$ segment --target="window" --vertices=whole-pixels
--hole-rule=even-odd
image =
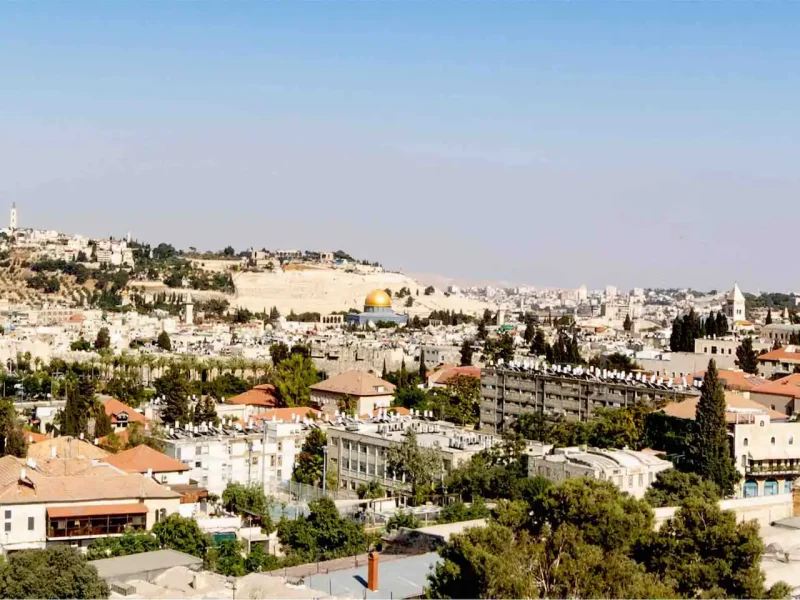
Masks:
[[[11,523],[12,522],[9,521],[5,522],[5,532],[11,532]]]
[[[35,527],[35,518],[33,517],[28,517],[28,529],[29,531],[33,531]]]
[[[629,475],[628,480],[628,488],[633,487],[633,475]]]
[[[775,437],[772,437],[770,441],[771,445],[775,446],[776,441]]]
[[[640,473],[639,476],[639,480],[638,484],[640,488],[641,487],[644,485],[644,474]]]
[[[195,467],[198,468],[200,468],[202,465],[201,461],[196,461],[195,463]]]
[[[744,438],[743,442],[743,446],[746,447],[747,447],[749,443],[748,438]]]
[[[788,443],[789,445],[793,445],[793,437],[791,434],[788,438]]]
[[[759,424],[761,428],[765,426],[765,423],[762,419]]]
[[[10,519],[11,517],[11,510],[5,510],[5,519]]]

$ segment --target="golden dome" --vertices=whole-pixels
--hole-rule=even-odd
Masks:
[[[371,307],[375,308],[384,307],[391,307],[392,301],[389,295],[384,290],[376,289],[371,292],[366,296],[364,304],[365,307]]]

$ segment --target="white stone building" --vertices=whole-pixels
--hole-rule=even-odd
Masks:
[[[542,476],[557,482],[576,477],[589,477],[603,481],[609,481],[622,491],[638,498],[643,497],[646,491],[653,482],[658,473],[673,467],[672,463],[650,453],[625,449],[615,450],[577,447],[555,449],[553,454],[529,457],[529,476]]]
[[[165,454],[180,461],[189,467],[188,477],[212,494],[221,495],[228,483],[235,482],[247,485],[263,485],[266,493],[274,491],[280,483],[290,479],[296,455],[301,450],[298,442],[304,425],[300,423],[280,423],[276,421],[245,427],[238,423],[233,427],[204,425],[169,428],[164,440],[166,445]]]

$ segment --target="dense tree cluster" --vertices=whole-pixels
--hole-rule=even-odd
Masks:
[[[758,374],[758,362],[757,355],[754,349],[752,337],[748,336],[742,340],[741,344],[737,347],[736,354],[736,365],[746,373],[754,374]]]
[[[670,342],[670,349],[674,352],[694,352],[694,341],[701,337],[724,336],[729,334],[729,325],[725,316],[721,311],[715,314],[711,313],[705,320],[701,320],[693,308],[682,317],[678,317],[673,321]]]
[[[610,483],[580,477],[542,490],[530,500],[500,501],[495,516],[485,528],[473,528],[453,537],[440,551],[442,559],[429,577],[428,596],[435,598],[516,597],[539,598],[564,597],[646,598],[657,597],[784,597],[788,590],[783,583],[766,590],[759,562],[764,548],[753,522],[737,524],[734,515],[695,495],[688,498],[674,516],[655,532],[652,509],[647,503],[622,493]]]
[[[86,557],[78,550],[67,545],[55,545],[42,550],[23,550],[9,554],[0,565],[0,597],[33,599],[40,598],[64,598],[87,599],[108,598],[110,591],[107,583],[98,576],[97,569],[88,563]]]

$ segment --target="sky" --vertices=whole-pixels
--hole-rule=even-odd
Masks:
[[[0,207],[17,202],[21,225],[98,236],[127,234],[152,243],[167,241],[179,247],[340,249],[406,272],[439,274],[459,280],[497,279],[539,286],[687,287],[724,290],[737,281],[747,291],[800,291],[797,246],[800,216],[800,47],[798,2],[549,2],[485,0],[141,2],[40,2],[0,2]]]

